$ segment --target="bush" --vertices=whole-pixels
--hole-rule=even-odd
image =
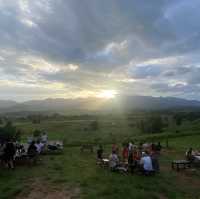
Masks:
[[[164,124],[161,117],[159,116],[154,116],[149,118],[148,118],[145,120],[141,120],[139,124],[137,125],[141,132],[146,134],[147,133],[160,133],[162,132],[165,125]]]
[[[11,121],[9,121],[4,125],[6,126],[1,127],[0,130],[0,139],[4,141],[7,139],[12,139],[19,140],[20,138],[20,136],[21,132],[14,126],[13,125]]]

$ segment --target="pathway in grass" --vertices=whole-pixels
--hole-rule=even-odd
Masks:
[[[80,189],[75,187],[68,187],[63,185],[59,185],[51,184],[48,182],[43,181],[45,180],[39,179],[35,179],[35,180],[31,182],[31,181],[27,183],[29,184],[27,189],[20,193],[16,198],[17,199],[40,199],[38,198],[47,199],[76,199],[80,198]]]

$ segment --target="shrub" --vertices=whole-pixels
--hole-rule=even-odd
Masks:
[[[20,134],[22,133],[18,130],[17,129],[12,123],[13,122],[9,121],[4,125],[6,126],[1,127],[0,130],[0,139],[4,141],[4,140],[8,139],[12,139],[19,140],[20,138]]]
[[[141,132],[146,134],[147,133],[160,133],[162,132],[165,125],[164,124],[161,117],[159,116],[152,116],[154,117],[150,117],[145,120],[141,120],[139,124],[137,125]]]

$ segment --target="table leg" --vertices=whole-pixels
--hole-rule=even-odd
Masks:
[[[177,172],[178,171],[180,170],[179,165],[180,164],[176,164],[177,168]]]

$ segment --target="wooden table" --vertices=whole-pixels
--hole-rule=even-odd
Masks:
[[[104,158],[104,159],[101,160],[101,165],[104,167],[108,167],[109,165],[109,159]]]
[[[200,155],[196,155],[198,156],[194,156],[196,160],[200,161]]]
[[[180,171],[180,169],[184,169],[192,167],[191,166],[191,165],[190,161],[184,160],[176,160],[172,161],[172,165],[171,163],[172,169],[177,169],[175,170]]]

